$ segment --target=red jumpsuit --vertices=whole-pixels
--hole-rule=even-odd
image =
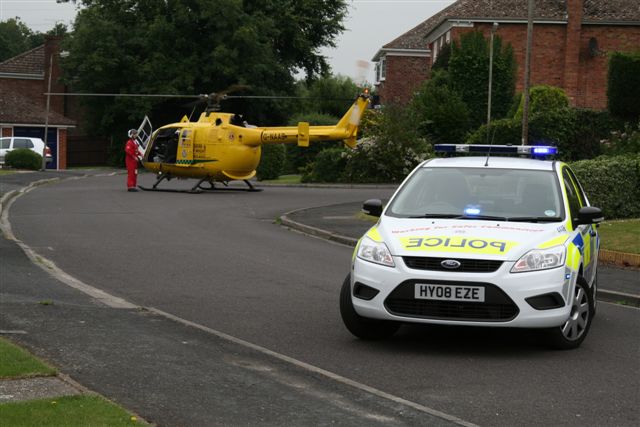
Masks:
[[[125,162],[127,170],[127,189],[135,189],[137,185],[137,171],[138,159],[137,154],[138,154],[136,142],[131,138],[126,142],[125,149]]]

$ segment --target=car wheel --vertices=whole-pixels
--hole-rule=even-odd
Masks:
[[[361,316],[356,312],[352,301],[350,279],[350,275],[347,275],[341,289],[340,298],[340,310],[342,319],[347,329],[354,335],[359,338],[367,340],[377,340],[392,337],[401,325],[395,322],[366,318]]]
[[[589,331],[594,313],[593,294],[589,288],[586,281],[582,277],[578,277],[573,296],[570,301],[571,307],[570,315],[563,325],[547,330],[549,343],[553,347],[561,350],[574,349],[580,346],[586,337]]]

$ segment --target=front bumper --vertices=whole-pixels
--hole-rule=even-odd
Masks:
[[[364,261],[356,257],[352,266],[351,283],[352,288],[357,283],[365,285],[379,291],[374,297],[368,300],[352,296],[353,305],[357,313],[363,317],[417,323],[452,325],[516,327],[529,328],[542,328],[560,326],[566,321],[572,307],[566,303],[572,281],[565,277],[565,268],[560,268],[524,273],[509,273],[515,262],[504,262],[496,271],[488,273],[469,273],[410,269],[405,264],[402,257],[394,256],[396,267],[392,268]],[[425,311],[425,301],[412,299],[412,290],[415,283],[434,283],[485,287],[486,303],[458,303],[429,301],[429,308]],[[558,295],[561,307],[541,310],[534,307],[525,299],[548,294]],[[461,316],[456,309],[464,309],[465,316]]]

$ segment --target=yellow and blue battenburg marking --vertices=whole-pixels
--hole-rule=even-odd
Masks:
[[[544,249],[551,248],[551,247],[563,245],[565,243],[569,236],[568,234],[563,234],[541,244],[536,247],[539,249]]]

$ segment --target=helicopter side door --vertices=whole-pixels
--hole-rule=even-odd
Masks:
[[[179,135],[178,146],[176,156],[176,160],[175,165],[182,167],[188,167],[192,165],[194,160],[193,153],[194,146],[193,129],[182,129]]]

